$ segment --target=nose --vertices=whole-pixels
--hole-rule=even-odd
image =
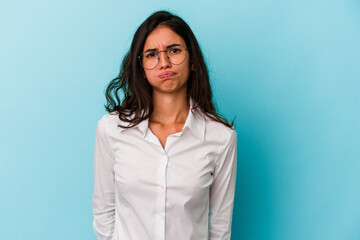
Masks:
[[[159,63],[160,68],[167,68],[171,66],[171,64],[167,56],[167,51],[159,51],[158,55]]]

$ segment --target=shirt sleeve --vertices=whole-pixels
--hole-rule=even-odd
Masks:
[[[114,175],[113,167],[114,163],[114,156],[107,132],[105,119],[103,118],[98,121],[96,131],[94,154],[94,191],[92,199],[92,205],[94,218],[93,223],[93,227],[96,235],[99,240],[108,240],[112,239],[114,229],[115,211]]]
[[[237,155],[237,135],[235,131],[233,131],[227,143],[220,153],[218,160],[216,164],[213,176],[214,180],[210,188],[209,220],[209,240],[230,240],[231,234],[231,228],[235,190],[236,177]]]

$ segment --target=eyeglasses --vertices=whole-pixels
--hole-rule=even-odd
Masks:
[[[151,70],[155,68],[156,68],[159,63],[160,58],[159,53],[162,52],[166,52],[166,57],[167,61],[171,63],[171,64],[178,65],[182,64],[185,60],[186,58],[188,49],[183,47],[183,46],[176,44],[177,45],[173,45],[166,50],[158,51],[152,50],[148,50],[142,53],[137,57],[139,60],[140,64],[144,69]]]

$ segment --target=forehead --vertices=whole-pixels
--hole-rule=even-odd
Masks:
[[[148,36],[145,42],[144,47],[144,51],[147,49],[163,49],[170,45],[175,44],[179,44],[185,47],[186,47],[186,44],[183,38],[168,27],[166,26],[159,26],[151,32]]]

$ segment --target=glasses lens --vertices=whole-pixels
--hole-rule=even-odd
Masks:
[[[169,61],[173,64],[178,65],[184,62],[184,61],[186,57],[186,51],[184,47],[180,46],[175,46],[168,49],[167,54]]]
[[[158,57],[155,51],[150,51],[142,53],[141,60],[142,66],[146,69],[152,69],[156,67],[158,63]]]

